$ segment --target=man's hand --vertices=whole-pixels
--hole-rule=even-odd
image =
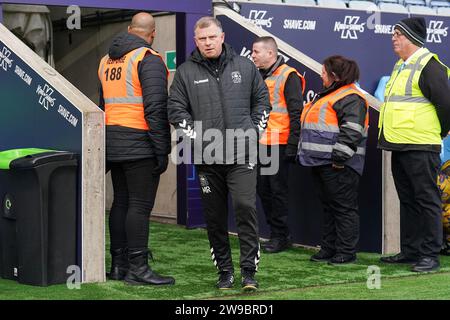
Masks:
[[[168,164],[168,157],[167,155],[163,156],[157,155],[156,157],[157,163],[156,167],[153,170],[153,175],[160,175],[166,171]]]

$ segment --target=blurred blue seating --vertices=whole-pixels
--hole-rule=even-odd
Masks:
[[[406,13],[407,15],[408,11],[407,8],[400,4],[396,3],[392,3],[380,2],[378,5],[381,11],[387,12],[402,13]]]
[[[310,6],[316,6],[316,1],[314,0],[284,0],[284,3],[289,4],[299,5]]]
[[[349,1],[348,5],[350,9],[364,10],[373,11],[377,11],[378,9],[377,5],[373,2],[369,1],[357,0],[351,0],[353,1]]]
[[[347,8],[347,7],[344,1],[340,0],[317,0],[317,2],[318,6],[330,8]]]
[[[408,4],[407,8],[410,14],[419,14],[435,15],[436,13],[436,12],[433,8],[425,6],[409,5]]]

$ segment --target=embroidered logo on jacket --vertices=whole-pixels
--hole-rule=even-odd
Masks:
[[[231,75],[233,83],[238,84],[242,82],[241,75],[239,71],[235,71],[231,73]]]

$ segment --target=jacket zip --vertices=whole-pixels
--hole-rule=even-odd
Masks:
[[[221,87],[220,74],[218,69],[216,69],[216,80],[217,80],[220,97],[221,104],[222,108],[221,107],[223,118],[225,128],[223,129],[226,129],[226,125],[225,120],[226,120],[225,116],[225,112],[223,102],[224,101],[222,88]]]
[[[223,92],[221,87],[220,74],[219,69],[216,68],[212,69],[205,61],[201,63],[199,63],[199,64],[204,67],[207,71],[209,73],[216,79],[218,86],[219,93],[221,105],[222,114],[224,126],[224,130],[226,129],[225,116],[225,114],[223,102],[224,101],[223,96]],[[220,68],[221,66],[217,67]]]

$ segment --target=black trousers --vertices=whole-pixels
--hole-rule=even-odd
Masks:
[[[345,255],[352,255],[356,254],[356,247],[359,240],[358,190],[360,177],[358,173],[347,166],[342,169],[333,169],[330,164],[325,166],[319,166],[312,169],[314,180],[316,184],[323,207],[323,229],[322,234],[321,249],[330,253],[337,253]]]
[[[231,194],[237,229],[240,245],[240,268],[256,272],[260,257],[257,219],[256,210],[256,181],[257,171],[256,167],[242,164],[233,164],[231,165],[196,165],[201,188],[201,193],[204,216],[207,224],[207,231],[211,249],[211,253],[213,261],[219,271],[234,271],[233,267],[230,244],[228,234],[228,194]]]
[[[271,233],[270,238],[288,238],[290,234],[288,226],[288,175],[290,163],[285,158],[285,151],[286,145],[278,145],[279,153],[278,157],[279,169],[274,175],[261,175],[261,167],[265,165],[258,164],[257,192],[261,200],[266,218],[267,223],[270,227]],[[271,151],[273,147],[269,146]],[[268,154],[272,154],[270,150]]]
[[[115,249],[128,247],[131,250],[140,250],[148,247],[149,227],[149,219],[151,211],[153,207],[160,178],[159,175],[153,176],[152,171],[156,164],[154,157],[140,160],[123,162],[110,162],[111,173],[114,192],[114,198],[110,214],[109,224],[111,243],[111,249]]]
[[[437,184],[437,179],[440,162],[440,158],[438,153],[423,151],[408,151],[400,152],[392,151],[392,172],[396,188],[400,201],[400,215],[401,249],[402,253],[409,257],[416,259],[426,257],[437,259],[440,251],[443,239],[442,228],[442,214],[440,193]]]

